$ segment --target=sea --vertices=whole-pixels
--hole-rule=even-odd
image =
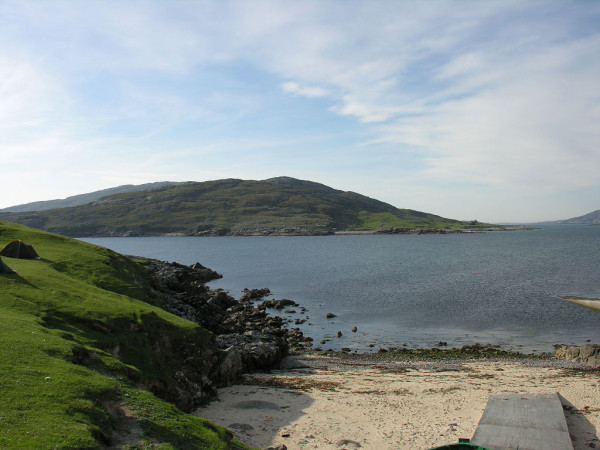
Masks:
[[[456,234],[395,235],[349,235],[282,237],[145,237],[89,238],[82,240],[128,254],[187,264],[198,262],[222,274],[224,278],[208,283],[211,288],[222,288],[238,299],[244,288],[270,288],[273,298],[294,300],[301,306],[276,313],[290,319],[289,327],[297,327],[313,339],[314,346],[326,349],[374,352],[382,348],[426,348],[439,346],[458,347],[475,344],[498,345],[501,349],[531,353],[551,352],[554,345],[600,344],[600,311],[567,302],[561,296],[600,297],[600,226],[554,226],[530,230]]]

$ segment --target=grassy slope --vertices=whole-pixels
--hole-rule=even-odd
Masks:
[[[92,204],[71,208],[31,213],[0,215],[0,219],[23,223],[33,227],[75,236],[102,234],[108,231],[121,233],[133,230],[134,234],[181,232],[189,234],[207,230],[219,230],[236,234],[250,234],[254,230],[265,228],[281,230],[287,228],[305,229],[315,234],[329,233],[334,230],[375,230],[381,228],[442,228],[465,227],[470,224],[416,211],[396,208],[390,205],[355,193],[336,190],[323,185],[280,177],[279,182],[257,181],[247,181],[232,179],[200,183],[190,183],[149,192],[139,192],[115,195]]]
[[[234,444],[228,431],[183,412],[130,383],[132,376],[141,384],[150,379],[168,382],[174,368],[162,366],[160,359],[149,346],[157,329],[167,333],[174,343],[207,344],[209,337],[205,331],[194,324],[174,316],[146,302],[154,299],[144,284],[147,275],[141,266],[112,251],[63,237],[33,230],[22,226],[0,222],[0,247],[17,238],[34,245],[42,260],[2,259],[16,274],[0,274],[0,430],[0,446],[11,448],[95,448],[109,440],[116,424],[107,411],[108,404],[127,406],[139,418],[144,439],[155,441],[158,448],[230,448]],[[71,361],[79,348],[96,356],[86,365],[77,365]]]

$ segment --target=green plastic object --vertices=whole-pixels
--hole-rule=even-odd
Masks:
[[[479,445],[470,443],[468,439],[459,439],[459,443],[454,444],[450,444],[429,449],[430,450],[493,450],[486,447],[480,446]]]

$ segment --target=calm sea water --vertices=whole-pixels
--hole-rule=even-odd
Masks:
[[[223,274],[224,278],[209,285],[214,288],[223,288],[237,298],[243,288],[269,287],[276,298],[290,298],[307,307],[309,312],[284,314],[293,319],[308,319],[300,328],[324,349],[348,347],[360,351],[375,351],[380,347],[431,347],[444,340],[451,346],[479,343],[500,344],[502,348],[526,351],[551,351],[553,344],[569,344],[600,343],[600,312],[569,303],[559,298],[559,295],[600,296],[600,226],[570,226],[524,231],[445,235],[389,235],[298,237],[211,237],[97,238],[84,240],[124,253],[189,264],[198,262]],[[332,319],[325,318],[328,311],[337,315]],[[358,332],[350,331],[356,325]]]

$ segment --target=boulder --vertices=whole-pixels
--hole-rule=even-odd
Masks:
[[[230,385],[237,379],[243,368],[241,353],[235,347],[231,346],[224,351],[225,356],[218,366],[217,371],[218,375],[217,376],[221,385]]]
[[[287,299],[282,299],[278,300],[274,299],[270,299],[268,300],[264,300],[259,306],[259,308],[264,309],[270,308],[279,310],[283,310],[287,306],[292,306],[297,307],[299,306],[295,301]]]
[[[240,301],[243,302],[261,299],[262,298],[271,294],[270,289],[266,288],[256,289],[252,289],[244,288],[242,297],[240,297]]]
[[[600,345],[587,344],[582,346],[569,346],[563,345],[556,348],[554,355],[556,358],[561,359],[571,360],[584,362],[593,367],[600,367]]]

